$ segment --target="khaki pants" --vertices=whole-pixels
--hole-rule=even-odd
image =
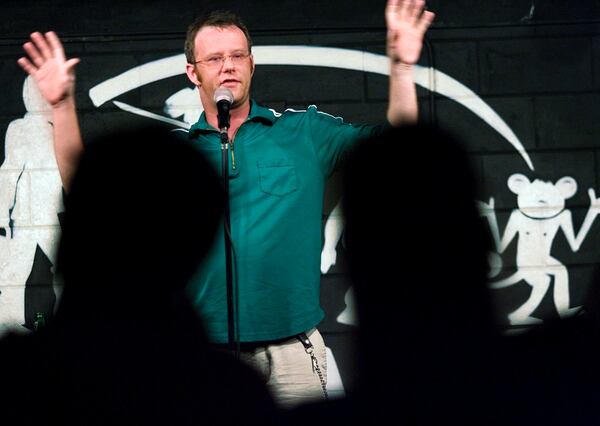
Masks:
[[[243,347],[240,353],[240,359],[255,368],[261,375],[279,406],[283,408],[290,408],[294,406],[325,398],[321,379],[313,365],[313,361],[301,342],[295,337],[275,343],[268,343],[247,349]],[[322,337],[317,329],[312,329],[306,333],[314,348],[314,354],[325,385],[326,383],[326,348]]]

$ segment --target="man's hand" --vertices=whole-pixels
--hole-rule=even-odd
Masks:
[[[387,54],[393,64],[413,65],[417,62],[420,56],[424,34],[435,17],[435,13],[424,10],[425,4],[425,0],[388,0],[385,12],[387,28]]]
[[[75,83],[75,67],[79,62],[79,58],[74,58],[66,60],[63,47],[56,33],[51,31],[44,34],[37,32],[31,34],[31,40],[22,45],[28,57],[20,57],[17,62],[26,72],[34,78],[42,95],[49,104],[53,107],[57,107],[66,99],[73,96]]]
[[[64,188],[68,191],[83,148],[77,115],[74,96],[75,88],[75,67],[79,62],[79,58],[66,59],[63,47],[57,35],[53,31],[43,34],[36,32],[31,35],[31,40],[22,45],[27,55],[18,59],[18,64],[35,80],[39,90],[44,98],[52,107],[52,116],[54,145],[57,162]]]

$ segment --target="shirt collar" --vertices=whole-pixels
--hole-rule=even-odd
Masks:
[[[250,101],[250,112],[246,121],[255,121],[270,125],[274,124],[279,114],[277,114],[274,110],[261,106],[252,99]],[[205,112],[203,111],[199,119],[190,129],[190,133],[203,132],[213,132],[218,131],[207,122]]]

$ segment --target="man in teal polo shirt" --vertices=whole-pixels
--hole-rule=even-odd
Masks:
[[[305,111],[286,111],[282,115],[250,101],[250,113],[234,139],[234,151],[235,165],[230,165],[231,238],[235,247],[235,264],[237,271],[239,322],[239,337],[241,342],[263,342],[286,338],[311,329],[324,318],[319,301],[322,200],[325,182],[341,156],[355,141],[377,130],[371,126],[356,126],[344,123],[341,119],[320,112],[312,105]],[[224,242],[222,232],[210,256],[190,285],[190,294],[203,316],[213,342],[226,343],[229,337],[226,310],[225,265],[223,260]],[[189,139],[218,168],[221,160],[221,144],[218,131],[206,122],[206,115],[202,115],[200,119],[189,131]]]
[[[230,12],[215,12],[194,22],[188,29],[185,47],[187,76],[198,89],[204,112],[199,121],[184,135],[217,167],[220,163],[221,151],[214,94],[219,87],[226,87],[234,94],[228,136],[233,145],[230,167],[231,230],[238,290],[239,339],[242,344],[242,357],[262,372],[276,399],[285,407],[323,396],[326,383],[325,347],[322,338],[315,328],[324,316],[319,301],[322,197],[325,181],[342,155],[359,139],[377,131],[375,127],[349,125],[341,119],[320,112],[312,105],[305,111],[287,110],[281,114],[260,106],[250,99],[249,95],[254,66],[249,33],[241,20]],[[19,59],[19,64],[36,78],[41,91],[53,108],[55,150],[64,186],[68,188],[82,145],[77,120],[74,98],[74,69],[78,59],[66,60],[61,44],[54,33],[33,33],[31,41],[23,45],[29,57]],[[424,0],[389,0],[385,10],[387,29],[387,52],[390,59],[390,92],[387,120],[392,125],[412,123],[417,120],[417,100],[412,71],[420,55],[423,36],[435,16],[424,9]],[[227,326],[224,245],[222,235],[216,241],[213,250],[189,286],[190,293],[206,324],[210,336],[215,343],[227,342]],[[296,337],[304,332],[308,338],[304,343]]]

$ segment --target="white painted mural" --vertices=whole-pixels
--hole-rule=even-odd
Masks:
[[[25,284],[31,272],[37,247],[54,263],[57,243],[60,232],[58,213],[63,211],[62,186],[54,152],[50,108],[40,94],[34,81],[28,76],[23,84],[23,102],[27,111],[24,116],[11,122],[5,136],[5,159],[0,168],[0,227],[5,230],[5,235],[0,238],[0,331],[9,328],[18,328],[25,323]]]
[[[508,314],[509,322],[514,325],[538,324],[543,320],[531,316],[549,289],[553,279],[553,300],[557,311],[561,317],[571,316],[579,311],[580,306],[571,306],[568,269],[562,262],[551,255],[552,244],[558,231],[562,230],[572,250],[577,252],[588,233],[596,217],[600,211],[600,199],[596,198],[594,188],[587,189],[591,203],[579,232],[575,234],[571,212],[565,208],[565,200],[574,196],[577,191],[577,182],[571,177],[562,177],[555,184],[537,179],[532,182],[523,174],[512,174],[507,183],[510,190],[517,195],[518,208],[512,211],[504,232],[501,238],[494,206],[494,197],[487,203],[480,203],[482,214],[488,219],[498,253],[503,253],[513,239],[517,238],[516,272],[508,277],[491,283],[492,288],[498,289],[513,285],[524,280],[532,289],[531,295],[517,310]]]
[[[168,116],[163,116],[113,99],[122,94],[148,84],[183,73],[185,62],[185,55],[176,55],[147,63],[124,72],[91,88],[89,94],[95,106],[100,106],[110,101],[122,110],[187,129],[196,121],[203,109],[196,92],[192,88],[186,87],[176,92],[165,100],[164,111]],[[385,75],[389,75],[389,59],[385,56],[357,50],[323,47],[302,46],[256,46],[252,48],[256,65],[307,66],[325,67],[351,70]],[[500,116],[474,92],[453,78],[436,69],[425,67],[415,66],[414,77],[415,83],[431,91],[445,96],[464,106],[499,133],[520,155],[528,167],[533,170],[533,164],[522,143]],[[325,225],[324,236],[324,244],[321,256],[321,272],[326,275],[337,260],[337,246],[343,234],[343,218],[339,202],[329,215]],[[337,317],[338,322],[349,325],[357,325],[353,289],[349,287],[344,299],[346,307]]]
[[[58,214],[62,209],[61,186],[52,145],[52,128],[48,116],[48,110],[30,80],[24,82],[23,99],[27,112],[24,117],[11,123],[5,137],[6,158],[0,169],[0,227],[6,231],[0,238],[0,326],[5,327],[22,325],[24,320],[24,286],[29,275],[37,245],[53,263],[58,235]],[[561,228],[573,251],[577,252],[588,233],[598,211],[599,202],[593,188],[589,189],[590,207],[582,228],[575,234],[570,211],[565,208],[565,200],[573,196],[578,189],[574,178],[566,177],[553,184],[536,180],[531,183],[525,175],[515,174],[509,178],[508,187],[517,197],[518,208],[512,213],[503,233],[499,231],[493,199],[480,203],[482,213],[488,220],[496,245],[496,253],[489,257],[497,263],[492,268],[497,273],[501,265],[501,255],[512,240],[517,239],[517,272],[509,277],[492,282],[492,288],[504,288],[523,281],[532,287],[531,294],[518,309],[507,314],[511,324],[530,324],[542,320],[531,316],[550,287],[550,280],[554,281],[553,298],[557,309],[563,316],[577,312],[578,306],[571,306],[569,272],[563,263],[549,254],[556,233]],[[185,55],[174,55],[138,66],[100,83],[90,89],[89,96],[96,108],[111,101],[122,110],[151,119],[168,123],[177,128],[189,128],[199,117],[203,109],[195,90],[189,87],[182,87],[164,100],[164,116],[115,99],[120,95],[154,82],[185,73]],[[253,50],[256,65],[282,65],[329,67],[384,75],[388,75],[388,60],[386,56],[356,50],[311,46],[255,46]],[[534,164],[518,137],[497,113],[475,93],[455,79],[436,69],[416,66],[414,76],[416,84],[455,101],[477,116],[503,137],[530,170],[534,170]],[[323,249],[321,257],[321,272],[326,275],[336,263],[338,243],[343,240],[344,221],[338,204],[330,214],[325,224]],[[346,309],[336,318],[339,323],[356,326],[353,291],[350,287],[345,296]]]

